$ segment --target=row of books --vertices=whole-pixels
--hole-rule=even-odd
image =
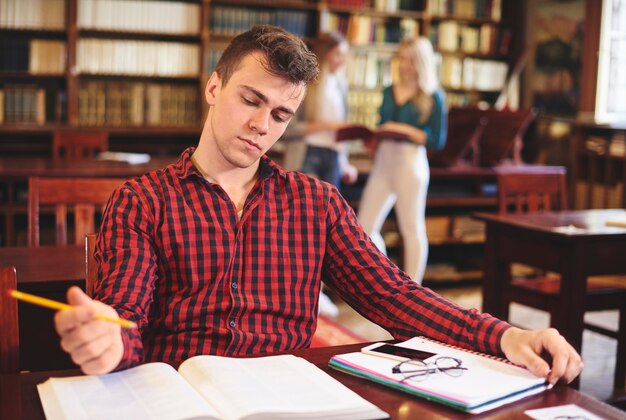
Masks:
[[[21,71],[36,74],[63,74],[66,66],[66,47],[65,42],[55,40],[29,39],[19,38],[17,39],[0,39],[0,71]]]
[[[437,25],[431,26],[430,38],[432,42],[440,51],[453,52],[461,52],[470,54],[474,53],[489,54],[496,52],[496,45],[498,30],[492,24],[483,24],[478,27],[462,24],[455,21],[444,21]]]
[[[369,45],[375,43],[397,43],[402,39],[406,37],[413,37],[419,35],[419,22],[410,18],[406,18],[389,20],[381,17],[377,17],[366,15],[352,14],[348,15],[344,14],[333,13],[326,11],[321,14],[320,21],[320,28],[324,31],[331,31],[335,30],[343,33],[351,44],[356,45]]]
[[[199,45],[185,43],[156,41],[123,40],[82,39],[77,42],[77,67],[80,73],[95,74],[107,74],[126,75],[196,77],[200,71],[200,49]]]
[[[392,13],[402,10],[419,11],[419,6],[420,4],[418,0],[374,0],[374,8],[378,11]]]
[[[61,30],[65,29],[65,0],[0,0],[0,28],[36,29]]]
[[[481,101],[480,95],[477,94],[477,92],[446,92],[446,98],[445,96],[446,103],[447,108],[455,107],[465,107],[476,104]]]
[[[391,83],[393,74],[392,65],[392,52],[363,50],[352,49],[346,64],[346,74],[349,84],[352,88],[380,88]]]
[[[440,72],[440,80],[444,88],[484,91],[499,91],[505,86],[508,69],[508,63],[498,61],[477,59],[468,57],[462,58],[450,56],[443,56],[441,61]]]
[[[142,83],[138,82],[119,82],[88,81],[81,83],[79,89],[79,124],[88,126],[198,126],[198,110],[199,92],[197,86],[185,86],[170,84]]]
[[[379,109],[382,103],[382,91],[368,91],[350,90],[348,94],[348,116],[347,120],[351,123],[364,125],[370,127],[378,126],[379,120]]]
[[[200,5],[196,3],[188,3],[175,1],[135,0],[78,0],[78,9],[77,22],[79,28],[102,30],[148,32],[154,32],[172,34],[188,34],[195,35],[200,33]]]
[[[206,65],[205,67],[208,75],[211,75],[215,69],[220,58],[223,52],[223,49],[216,48],[212,48],[207,51],[206,58]]]
[[[432,16],[449,16],[461,18],[488,18],[499,22],[501,18],[501,0],[428,0],[427,12]]]
[[[619,182],[614,184],[606,184],[599,182],[594,182],[580,179],[575,181],[575,209],[604,209],[623,208],[622,200],[624,195],[624,184]]]
[[[281,27],[290,32],[301,37],[308,37],[314,35],[314,15],[305,11],[274,9],[276,10],[258,9],[254,9],[243,7],[212,6],[210,16],[210,28],[214,34],[231,36],[246,31],[251,27],[258,24],[270,24]]]
[[[0,89],[0,123],[23,123],[44,124],[46,120],[46,94],[45,89],[36,86],[26,85],[11,85]]]
[[[356,7],[361,8],[368,7],[371,1],[367,0],[327,0],[326,2],[329,7]]]

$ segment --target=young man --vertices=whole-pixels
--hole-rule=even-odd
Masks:
[[[106,210],[96,249],[100,278],[93,301],[75,287],[67,292],[72,309],[58,312],[55,319],[62,346],[85,373],[99,374],[149,361],[176,361],[198,354],[240,356],[308,347],[315,329],[319,291],[322,280],[360,313],[390,331],[399,340],[422,334],[453,345],[505,356],[553,382],[573,380],[583,368],[579,354],[554,330],[524,331],[475,310],[465,310],[415,283],[378,251],[358,223],[355,214],[333,186],[299,173],[285,172],[263,155],[279,138],[304,97],[307,84],[317,76],[317,62],[300,39],[276,27],[258,26],[235,38],[224,53],[204,92],[210,108],[197,148],[185,151],[177,163],[127,182],[113,193]],[[138,329],[130,330],[93,318],[98,313],[129,319],[138,323]],[[551,367],[539,355],[545,351],[552,355]]]

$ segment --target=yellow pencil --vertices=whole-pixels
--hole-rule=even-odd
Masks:
[[[64,303],[26,293],[15,290],[10,290],[10,295],[19,300],[51,309],[62,310],[70,309],[72,306]],[[137,328],[137,325],[133,322],[125,319],[108,317],[97,313],[96,318],[101,320],[118,324],[125,328]]]

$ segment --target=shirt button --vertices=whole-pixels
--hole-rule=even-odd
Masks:
[[[234,281],[231,285],[232,289],[236,290],[238,287],[237,283],[235,282]]]
[[[229,321],[229,323],[230,327],[234,328],[236,325],[236,324],[234,320],[233,320]]]

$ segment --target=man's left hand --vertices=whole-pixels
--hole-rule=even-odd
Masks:
[[[500,344],[503,352],[511,362],[527,367],[534,374],[541,377],[545,377],[550,384],[554,384],[559,380],[569,383],[579,375],[583,368],[583,363],[581,357],[571,345],[553,328],[532,331],[511,327],[502,335]],[[541,357],[542,353],[548,354],[552,358],[551,365]]]

